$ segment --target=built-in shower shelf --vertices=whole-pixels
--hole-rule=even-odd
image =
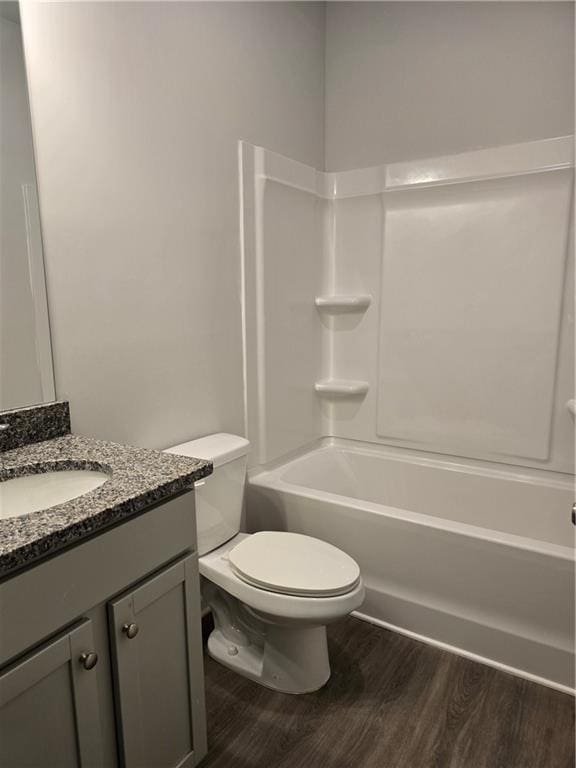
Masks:
[[[315,390],[319,395],[326,396],[353,397],[362,396],[366,394],[369,388],[368,382],[355,380],[333,379],[318,380],[315,384]]]
[[[340,295],[320,295],[315,298],[316,307],[320,310],[333,313],[346,312],[363,312],[370,306],[372,299],[371,295],[363,294],[344,294]]]

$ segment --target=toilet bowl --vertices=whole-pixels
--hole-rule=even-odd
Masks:
[[[240,436],[217,434],[175,446],[167,452],[211,460],[214,465],[214,474],[196,484],[196,511],[200,573],[202,577],[202,599],[212,612],[215,626],[208,640],[208,651],[213,658],[233,670],[269,688],[289,693],[305,693],[319,689],[331,677],[326,636],[326,625],[345,616],[360,606],[364,598],[364,588],[359,568],[355,561],[343,551],[319,539],[288,532],[266,531],[250,534],[240,532],[244,484],[249,442]]]
[[[331,676],[326,637],[326,625],[347,615],[363,602],[364,588],[358,573],[353,585],[341,594],[324,594],[320,591],[298,594],[264,588],[251,583],[236,572],[233,564],[234,554],[246,542],[252,543],[261,537],[263,546],[271,547],[266,534],[257,533],[252,535],[240,534],[200,559],[200,572],[205,578],[202,595],[214,613],[215,628],[209,637],[208,649],[211,656],[230,668],[270,688],[291,693],[311,692],[323,686]],[[313,555],[317,544],[326,544],[307,536],[276,532],[276,547],[282,548],[282,537],[298,537],[303,559]],[[294,572],[298,575],[298,561],[294,560]],[[349,557],[332,546],[336,554]],[[298,578],[293,581],[299,586],[303,580]],[[320,574],[323,563],[318,562]],[[308,576],[313,568],[308,567]],[[314,564],[308,559],[309,566]]]

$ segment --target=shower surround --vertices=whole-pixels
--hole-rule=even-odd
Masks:
[[[573,397],[572,235],[573,137],[569,136],[344,172],[326,173],[244,142],[239,145],[244,298],[246,418],[253,447],[247,525],[283,528],[319,536],[350,551],[361,565],[369,592],[362,616],[562,688],[573,689],[573,535],[569,516],[573,499],[574,419],[567,405]]]

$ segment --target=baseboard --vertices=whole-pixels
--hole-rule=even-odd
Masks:
[[[448,643],[390,623],[361,612],[355,611],[351,615],[361,620],[408,637],[462,657],[466,658],[526,680],[557,690],[576,697],[576,690],[572,687],[496,660]]]

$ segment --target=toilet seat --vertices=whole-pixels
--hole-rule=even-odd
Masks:
[[[248,584],[259,589],[282,594],[303,597],[328,597],[346,594],[359,585],[360,573],[358,565],[350,556],[327,542],[311,537],[294,533],[269,531],[256,533],[243,539],[230,550],[228,557],[230,568],[236,576]]]
[[[365,592],[361,576],[356,586],[344,594],[333,596],[293,595],[270,591],[250,584],[239,576],[232,568],[229,559],[230,552],[241,542],[251,537],[251,534],[240,533],[220,547],[199,557],[199,569],[202,576],[257,613],[275,617],[278,621],[311,625],[327,624],[357,609],[363,601]]]

